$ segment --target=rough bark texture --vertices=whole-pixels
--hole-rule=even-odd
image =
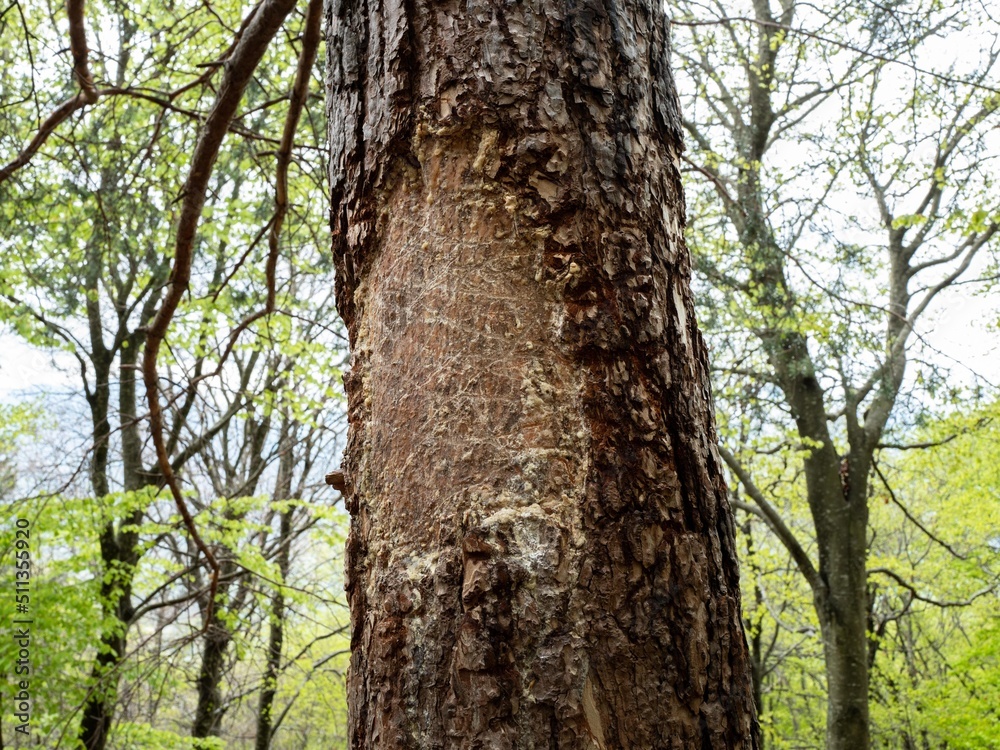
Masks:
[[[339,308],[350,330],[353,359],[347,382],[351,431],[344,466],[352,525],[346,562],[353,631],[349,692],[352,748],[756,748],[750,668],[741,622],[733,530],[714,435],[705,351],[694,320],[678,163],[681,145],[663,12],[655,2],[415,2],[332,0],[328,6],[334,250]]]

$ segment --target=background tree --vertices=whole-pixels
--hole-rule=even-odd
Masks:
[[[215,550],[226,566],[216,601],[196,542],[180,533],[175,507],[159,493],[165,471],[148,445],[150,434],[135,373],[166,294],[178,191],[203,118],[211,122],[231,78],[219,61],[240,65],[261,24],[274,19],[259,9],[241,20],[239,7],[216,3],[160,6],[70,3],[65,18],[58,9],[8,7],[4,17],[4,62],[26,74],[3,81],[5,169],[0,174],[2,321],[31,342],[74,357],[90,415],[89,492],[78,481],[71,460],[41,494],[27,492],[17,504],[38,518],[40,539],[56,548],[40,561],[40,586],[54,587],[67,574],[85,578],[71,603],[88,613],[83,631],[62,639],[94,664],[87,679],[78,663],[47,675],[40,731],[52,745],[70,744],[76,735],[87,749],[105,747],[116,730],[120,741],[169,743],[179,734],[226,735],[221,719],[246,720],[239,703],[257,697],[263,670],[273,691],[287,670],[315,660],[305,677],[311,682],[336,648],[335,596],[307,576],[293,593],[286,584],[302,574],[287,560],[275,568],[274,557],[294,546],[312,566],[329,561],[330,515],[302,504],[324,486],[316,482],[337,452],[337,372],[340,336],[331,311],[328,250],[317,239],[325,196],[325,160],[315,144],[323,131],[321,109],[307,107],[309,82],[314,82],[319,17],[291,21],[287,37],[259,48],[271,55],[222,131],[238,134],[205,178],[216,203],[203,211],[189,296],[180,302],[162,357],[163,435],[169,470],[177,473],[206,549]],[[274,594],[287,598],[282,620],[294,627],[266,669],[247,663],[247,653],[266,650],[265,606]],[[271,484],[278,458],[289,451],[297,460],[273,504],[254,497],[258,484]],[[190,666],[201,697],[191,705],[194,722],[161,704],[164,689],[184,704],[189,686],[177,678]],[[299,677],[271,699],[280,712],[268,734],[283,721],[304,689]],[[62,76],[58,61],[69,19],[74,74]],[[52,531],[60,512],[74,526],[76,537]],[[190,615],[193,604],[214,623],[207,631]],[[302,149],[315,156],[302,167],[292,164]],[[54,605],[50,625],[69,609]],[[267,265],[251,262],[266,247]]]
[[[946,34],[972,32],[977,8],[914,3],[888,6],[834,3],[816,7],[787,1],[727,7],[687,3],[677,19],[678,53],[685,78],[685,128],[694,151],[686,163],[703,181],[696,198],[691,238],[702,277],[709,285],[708,329],[730,332],[713,337],[724,413],[731,414],[729,393],[755,392],[762,398],[750,442],[722,449],[722,455],[752,503],[741,506],[759,516],[783,544],[811,590],[822,635],[826,668],[828,748],[868,748],[871,580],[881,573],[867,570],[871,481],[880,449],[896,441],[885,433],[906,424],[890,420],[900,403],[921,393],[921,382],[941,379],[927,367],[907,378],[920,324],[940,293],[951,285],[976,279],[980,256],[996,249],[998,208],[991,190],[996,167],[986,144],[1000,101],[995,83],[996,49],[969,47],[964,73],[927,71],[911,60],[927,60]],[[783,449],[795,471],[801,471],[811,519],[807,542],[779,511],[757,476],[755,454]]]

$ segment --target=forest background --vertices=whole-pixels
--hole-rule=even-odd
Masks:
[[[4,580],[14,580],[17,517],[31,524],[34,649],[32,730],[43,747],[176,748],[325,748],[346,746],[343,680],[349,641],[341,558],[347,517],[323,475],[338,464],[345,428],[341,377],[347,344],[335,311],[329,241],[322,3],[296,5],[261,54],[233,119],[224,123],[193,250],[190,289],[177,308],[158,358],[165,444],[197,534],[184,521],[156,463],[140,366],[158,312],[199,158],[195,145],[226,92],[219,84],[252,10],[230,2],[32,2],[0,7],[0,398],[0,538]],[[893,748],[1000,748],[1000,405],[997,400],[998,177],[1000,88],[997,7],[977,2],[806,3],[758,0],[751,3],[672,2],[674,57],[688,144],[683,165],[700,322],[711,352],[717,415],[738,525],[746,624],[765,748],[823,748],[829,692],[866,704],[874,747]],[[862,592],[852,625],[830,621],[821,602],[840,573]],[[0,643],[4,703],[0,723],[4,746],[20,746],[8,706],[17,653],[7,638]],[[843,685],[844,670],[861,657],[869,674],[861,688]],[[833,632],[855,641],[854,654],[830,647]],[[809,376],[809,389],[789,388],[789,373]]]

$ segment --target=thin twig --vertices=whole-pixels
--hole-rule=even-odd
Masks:
[[[908,510],[897,497],[889,484],[887,479],[881,470],[874,456],[872,458],[872,464],[875,471],[887,492],[890,499],[903,513],[908,520],[912,523],[930,539],[939,545],[957,559],[964,561],[968,559],[967,555],[962,555],[949,544],[938,537],[928,529],[915,517]]]
[[[1000,94],[1000,89],[986,85],[939,73],[919,66],[914,63],[868,51],[847,43],[825,37],[814,32],[777,22],[740,16],[734,16],[719,19],[699,21],[684,21],[671,19],[671,25],[694,28],[698,27],[729,24],[734,21],[755,24],[761,26],[807,37],[823,43],[832,45],[883,63],[901,65],[919,74],[929,76],[946,83],[972,86],[996,94]]]
[[[79,87],[77,94],[56,108],[42,124],[34,137],[17,156],[0,170],[0,184],[7,180],[11,175],[30,161],[33,156],[58,126],[78,110],[97,101],[98,95],[89,69],[84,10],[84,0],[67,0],[67,13],[69,25],[70,48],[73,60],[73,73]]]

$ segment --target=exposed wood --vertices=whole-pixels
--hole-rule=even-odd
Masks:
[[[750,662],[742,629],[732,521],[714,431],[705,352],[694,318],[679,171],[681,143],[663,11],[656,2],[400,3],[333,0],[329,7],[329,99],[334,241],[338,303],[350,333],[353,357],[348,377],[350,434],[343,468],[346,504],[353,517],[346,564],[353,631],[349,692],[351,748],[756,748]]]
[[[325,481],[327,485],[331,486],[339,492],[344,492],[346,488],[346,482],[344,474],[342,471],[334,471],[325,475]]]

